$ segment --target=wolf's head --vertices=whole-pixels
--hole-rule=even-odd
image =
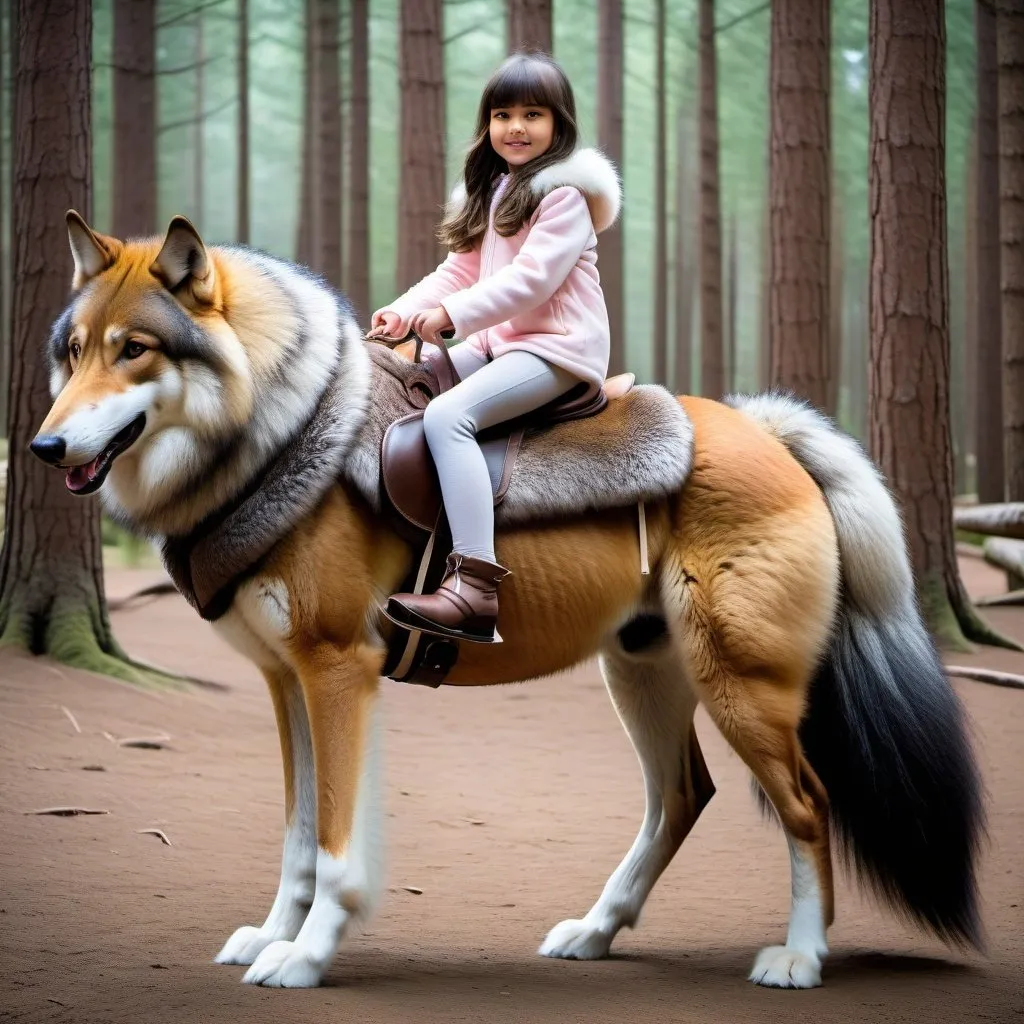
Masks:
[[[230,288],[221,279],[213,256],[186,218],[174,217],[164,239],[122,241],[96,233],[73,210],[66,216],[74,265],[72,300],[53,326],[49,343],[53,405],[30,448],[43,461],[66,469],[67,489],[82,496],[98,490],[114,470],[119,491],[143,489],[153,499],[163,483],[173,485],[186,476],[206,442],[222,441],[246,425],[252,411],[251,362],[226,314]]]

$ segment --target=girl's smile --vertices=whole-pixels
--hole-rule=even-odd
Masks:
[[[551,146],[554,130],[554,118],[550,107],[534,105],[515,105],[491,109],[490,130],[490,142],[496,153],[507,161],[510,167],[520,166],[544,154]]]

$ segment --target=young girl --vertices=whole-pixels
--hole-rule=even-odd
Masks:
[[[488,471],[475,434],[548,404],[583,381],[601,385],[608,369],[610,329],[596,266],[596,233],[613,224],[620,206],[620,183],[614,167],[596,150],[578,150],[574,94],[562,69],[547,56],[516,54],[505,61],[486,86],[480,103],[476,136],[465,163],[464,182],[454,191],[438,236],[451,252],[443,264],[395,301],[373,314],[369,336],[401,341],[412,330],[426,341],[443,346],[442,331],[464,340],[449,352],[462,382],[429,403],[424,414],[424,432],[436,466],[453,541],[445,579],[435,594],[393,594],[385,612],[391,619],[429,633],[483,642],[495,641],[498,585],[509,571],[495,563],[493,497]]]

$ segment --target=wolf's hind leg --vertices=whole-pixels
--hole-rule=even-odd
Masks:
[[[286,826],[279,889],[268,916],[261,927],[243,926],[232,935],[216,957],[216,963],[250,965],[267,945],[279,940],[293,940],[298,934],[313,900],[316,868],[316,794],[310,731],[303,694],[297,677],[285,668],[275,672],[264,671],[278,723],[285,780],[285,808]]]
[[[648,895],[715,791],[696,737],[692,721],[697,699],[685,676],[677,649],[666,641],[644,658],[631,657],[618,650],[602,655],[601,670],[616,710],[633,744],[643,772],[647,804],[643,823],[632,847],[610,877],[598,899],[582,920],[565,920],[552,929],[538,951],[544,956],[574,959],[594,959],[606,956],[620,927],[635,925]]]

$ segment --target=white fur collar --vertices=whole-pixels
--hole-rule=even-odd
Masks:
[[[570,186],[578,188],[586,198],[596,233],[600,233],[613,225],[620,212],[622,196],[621,182],[617,171],[612,163],[597,148],[578,149],[566,160],[542,169],[531,179],[534,193],[542,197],[559,187]],[[448,211],[458,210],[465,201],[465,185],[460,181],[455,186],[449,198]]]
[[[559,187],[570,186],[578,188],[586,198],[596,233],[600,233],[614,224],[620,211],[622,190],[619,176],[613,164],[596,148],[577,149],[567,160],[542,169],[531,179],[534,193],[542,196]]]

